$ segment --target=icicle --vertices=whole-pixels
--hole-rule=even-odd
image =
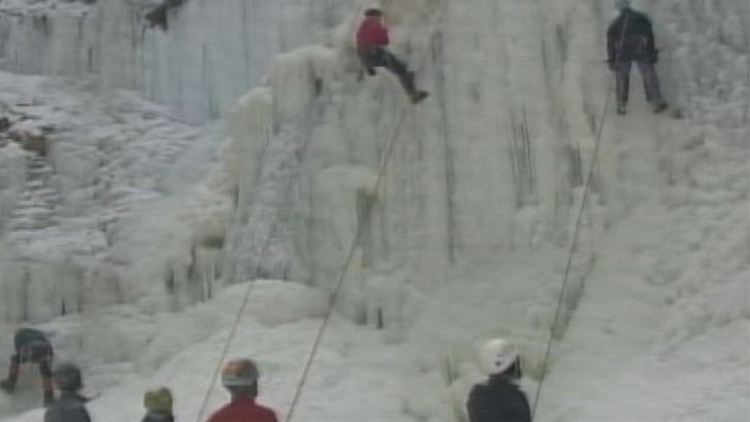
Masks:
[[[322,85],[330,81],[335,72],[336,56],[334,51],[322,46],[310,46],[279,56],[272,69],[270,78],[274,101],[274,115],[277,122],[293,122],[308,110],[311,102],[322,90]]]

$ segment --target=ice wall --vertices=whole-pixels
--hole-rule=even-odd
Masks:
[[[61,256],[52,265],[20,259],[2,244],[0,284],[16,293],[4,308],[15,318],[46,318],[60,314],[61,297],[66,306],[169,298],[175,309],[211,296],[218,285],[259,277],[299,280],[331,291],[353,238],[359,240],[340,305],[352,320],[386,330],[388,340],[399,341],[410,335],[418,359],[408,375],[426,395],[407,398],[402,410],[418,420],[443,420],[449,412],[443,396],[433,393],[448,384],[462,401],[472,368],[465,364],[472,341],[492,335],[513,335],[530,358],[529,374],[539,376],[539,351],[544,347],[581,195],[611,80],[603,65],[603,32],[612,14],[609,1],[466,2],[406,0],[384,2],[395,40],[393,49],[417,69],[419,82],[433,95],[419,107],[409,106],[395,80],[385,72],[360,81],[350,34],[364,2],[337,9],[337,2],[318,3],[258,2],[256,19],[279,27],[264,58],[281,51],[260,87],[242,98],[231,115],[232,141],[225,153],[225,165],[214,181],[189,194],[197,204],[186,212],[184,197],[167,199],[110,227],[93,218],[68,222],[63,231],[37,230],[53,219],[31,201],[13,218],[36,253],[92,247],[96,265],[83,276]],[[726,258],[729,288],[706,286],[732,248],[747,247],[739,235],[726,242],[723,234],[748,221],[732,204],[746,202],[748,106],[747,3],[742,1],[635,2],[653,15],[662,49],[660,70],[675,115],[652,117],[635,80],[629,117],[609,115],[571,276],[571,291],[564,299],[569,321],[591,272],[612,285],[601,283],[587,314],[596,323],[605,312],[610,286],[624,298],[615,308],[624,321],[592,326],[606,333],[626,327],[635,338],[643,331],[630,317],[630,303],[645,303],[650,316],[687,313],[670,319],[670,347],[680,347],[698,331],[727,324],[718,340],[735,335],[734,322],[744,329],[747,315],[741,304],[717,311],[734,291],[741,297],[745,256]],[[90,51],[100,88],[137,87],[158,100],[177,105],[188,118],[222,114],[245,87],[250,72],[259,77],[262,59],[228,60],[219,49],[236,41],[208,37],[209,29],[225,23],[236,30],[239,8],[192,0],[169,12],[166,33],[157,27],[135,37],[143,15],[123,3],[102,2],[95,8],[80,8],[105,28],[93,38],[112,42]],[[170,167],[181,141],[165,152],[158,129],[173,125],[127,107],[108,117],[142,129],[106,121],[107,130],[67,150],[62,146],[53,155],[69,193],[67,217],[100,215],[90,208],[129,208],[133,196],[170,196],[161,167]],[[18,208],[18,192],[45,196],[20,170],[15,146],[0,149],[0,207]],[[601,355],[602,337],[589,338],[589,326],[579,324],[573,349],[585,345]],[[676,222],[680,225],[664,233],[685,249],[673,254],[656,229]],[[634,280],[626,258],[637,256],[649,288]],[[606,260],[598,262],[601,240],[623,238]],[[587,371],[589,361],[570,354],[565,367]],[[705,236],[721,256],[697,253]],[[681,230],[707,214],[713,218],[695,230]],[[681,268],[689,259],[698,276],[682,275]],[[40,53],[29,65],[34,66],[57,55]],[[51,102],[80,112],[59,96]],[[142,140],[122,150],[115,147],[130,139]],[[232,216],[222,215],[226,201],[233,204]],[[87,67],[69,64],[70,76]],[[578,373],[571,369],[558,391]],[[309,38],[320,43],[296,49]],[[703,291],[719,300],[704,303]],[[670,358],[668,347],[658,346],[658,352]],[[651,296],[653,285],[669,286]],[[103,125],[98,115],[87,128]],[[387,147],[395,138],[394,151],[386,157]],[[325,22],[310,28],[301,22]],[[380,174],[380,190],[371,190]],[[60,284],[43,283],[61,277]]]
[[[336,72],[319,75],[320,60],[279,60],[274,66],[293,78],[285,83],[270,83],[263,96],[269,111],[261,134],[241,126],[235,130],[235,142],[243,146],[245,166],[255,170],[268,160],[262,149],[281,140],[288,125],[301,136],[310,136],[294,206],[301,221],[296,228],[295,254],[289,257],[293,273],[315,284],[332,282],[358,229],[363,241],[354,266],[363,269],[406,270],[423,289],[435,285],[452,268],[499,261],[511,251],[531,251],[542,242],[565,242],[575,196],[582,183],[585,162],[592,147],[604,83],[600,69],[579,69],[581,63],[570,58],[599,46],[597,31],[563,24],[570,16],[581,15],[596,22],[594,8],[583,4],[570,10],[555,4],[546,5],[501,3],[467,8],[437,1],[394,2],[387,10],[397,39],[395,50],[419,70],[419,82],[432,93],[431,100],[418,107],[410,106],[392,77],[384,73],[358,82],[358,67],[343,38],[336,46]],[[383,160],[386,147],[395,135],[396,139],[379,193],[369,192]],[[241,103],[237,112],[247,122],[261,115],[253,103]],[[291,53],[289,57],[305,57],[305,50]],[[313,102],[306,93],[300,99],[300,92],[317,94]],[[239,176],[238,185],[254,180]],[[290,103],[300,109],[289,116]],[[240,202],[237,213],[244,213],[244,204]],[[314,118],[299,119],[300,112]]]
[[[635,6],[649,14],[654,21],[658,47],[660,51],[660,68],[668,97],[677,101],[684,109],[691,120],[726,126],[742,127],[748,123],[747,79],[748,55],[750,40],[750,5],[742,0],[698,2],[694,1],[634,2]],[[605,9],[603,16],[608,17]]]
[[[275,62],[273,74],[286,74],[285,83],[268,82],[261,93],[237,106],[230,169],[238,192],[259,192],[269,178],[261,175],[273,148],[288,144],[291,133],[306,143],[295,163],[299,175],[288,188],[292,199],[271,206],[286,217],[268,222],[236,217],[230,227],[229,267],[250,263],[234,281],[269,275],[259,262],[274,262],[270,275],[332,288],[355,236],[359,240],[347,278],[342,306],[355,320],[379,325],[378,318],[401,324],[421,324],[418,331],[440,337],[440,327],[463,326],[460,339],[443,339],[465,345],[483,333],[532,326],[521,335],[536,353],[549,329],[591,159],[612,81],[603,63],[606,26],[615,15],[610,2],[496,2],[471,5],[416,0],[384,3],[396,39],[393,49],[418,70],[419,83],[432,92],[431,99],[417,107],[409,105],[394,78],[385,72],[361,81],[345,36],[332,45],[334,57],[309,55],[309,48],[290,52]],[[640,209],[663,206],[692,177],[690,168],[696,157],[690,150],[707,128],[696,129],[704,118],[739,137],[748,130],[747,29],[740,20],[720,20],[729,13],[746,17],[747,4],[734,2],[634,4],[654,16],[662,55],[659,68],[672,109],[666,116],[652,116],[634,75],[630,117],[616,118],[610,107],[571,268],[560,330],[569,322],[598,258],[597,245],[616,225]],[[467,319],[442,317],[440,310],[421,317],[414,310],[423,299],[449,303],[452,297]],[[389,142],[396,137],[379,192],[372,191]],[[235,216],[246,216],[258,205],[251,200],[236,201]],[[265,242],[285,244],[283,251],[269,251]],[[701,24],[713,29],[696,38],[693,33]],[[702,67],[708,55],[717,67]],[[475,303],[470,311],[459,303]],[[699,41],[714,47],[699,49]]]
[[[194,301],[197,296],[180,276],[173,277],[174,286],[169,289],[169,271],[179,268],[184,256],[190,256],[190,241],[176,252],[167,247],[152,262],[144,258],[145,245],[140,227],[151,232],[147,242],[151,248],[184,239],[174,234],[183,232],[179,212],[189,214],[190,206],[186,202],[160,201],[170,195],[176,197],[182,182],[202,177],[201,168],[212,161],[202,142],[212,150],[213,138],[200,136],[195,128],[182,123],[167,109],[148,102],[128,91],[101,97],[90,90],[87,83],[10,74],[0,71],[2,124],[0,128],[0,298],[0,321],[38,321],[117,303],[132,302],[149,296],[154,308],[165,308],[170,296],[177,304]],[[158,228],[145,226],[136,216],[161,223]],[[201,207],[203,214],[211,218],[210,199],[203,199],[209,204]],[[185,150],[198,151],[201,163],[197,163]],[[210,254],[199,249],[204,264],[210,262]],[[193,177],[183,174],[187,160]],[[204,231],[208,233],[210,225],[203,224]],[[132,256],[136,249],[143,255]]]
[[[234,114],[234,145],[229,149],[228,182],[219,188],[231,193],[237,208],[229,231],[214,230],[193,246],[182,247],[168,260],[178,286],[202,272],[218,274],[213,263],[223,259],[230,282],[261,275],[304,280],[310,284],[331,285],[355,234],[362,239],[355,258],[355,296],[366,296],[367,277],[398,273],[423,292],[466,268],[496,269],[519,254],[568,244],[610,77],[600,66],[603,30],[612,13],[607,2],[517,4],[500,2],[461,7],[450,2],[420,1],[384,2],[395,41],[394,50],[419,69],[419,80],[433,95],[419,108],[410,107],[389,74],[357,81],[358,66],[351,50],[351,35],[365,2],[227,2],[221,6],[192,0],[167,10],[165,25],[152,27],[145,17],[160,2],[28,2],[17,0],[2,5],[2,66],[19,71],[96,77],[99,88],[136,87],[160,102],[176,105],[186,117],[199,119],[224,113],[245,88],[263,80],[265,86],[242,101]],[[745,73],[747,32],[741,21],[746,4],[739,2],[643,4],[659,24],[663,66],[668,93],[687,114],[699,116],[721,113],[719,118],[739,127],[747,120]],[[654,199],[689,167],[682,157],[640,161],[631,151],[603,150],[584,224],[585,232],[574,269],[578,281],[587,273],[595,256],[592,241],[604,226],[613,224],[641,201]],[[679,125],[649,123],[640,151],[647,156],[657,136],[685,135]],[[393,136],[395,145],[379,192],[369,192]],[[264,63],[278,52],[316,41],[318,46],[291,51],[280,57],[264,80]],[[186,303],[206,295],[207,287],[185,287],[177,302]],[[207,255],[207,269],[195,270],[195,257]],[[47,218],[44,210],[34,210],[31,224]],[[623,139],[618,131],[605,133],[606,142]],[[699,49],[700,41],[713,42],[719,49]],[[66,179],[73,186],[84,181],[79,174]],[[713,72],[706,62],[720,63],[721,72]],[[693,36],[702,25],[717,29]],[[148,275],[164,267],[160,257]],[[215,258],[217,246],[224,248],[225,256]],[[651,183],[654,189],[633,189]],[[3,206],[16,207],[10,199]]]
[[[260,82],[267,66],[276,54],[305,43],[329,41],[333,25],[340,23],[342,14],[350,12],[344,0],[299,0],[291,1],[227,0],[220,3],[195,0],[181,2],[154,0],[99,0],[95,2],[71,2],[15,0],[0,6],[0,69],[27,74],[45,74],[97,78],[102,89],[121,88],[138,89],[154,101],[176,107],[190,120],[201,121],[225,114],[241,94]],[[166,10],[162,24],[152,22],[145,17],[161,4],[174,4]]]

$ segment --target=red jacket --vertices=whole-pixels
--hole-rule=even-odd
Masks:
[[[219,410],[211,416],[208,422],[278,422],[275,414],[272,410],[256,404],[254,399],[248,398],[236,398],[230,403]]]
[[[368,17],[363,20],[357,33],[357,47],[359,50],[372,46],[385,46],[389,44],[389,36],[387,30],[377,17]]]

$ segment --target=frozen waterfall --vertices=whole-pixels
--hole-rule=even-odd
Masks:
[[[0,6],[0,334],[5,338],[19,323],[37,323],[55,333],[61,356],[78,356],[104,395],[90,404],[96,415],[110,414],[116,403],[124,408],[114,421],[138,418],[140,394],[147,383],[171,383],[180,396],[179,420],[192,418],[246,288],[254,288],[232,352],[254,355],[268,368],[267,399],[282,412],[353,241],[357,240],[333,321],[299,413],[311,420],[465,421],[465,393],[481,376],[471,357],[476,343],[491,336],[511,336],[523,350],[527,376],[521,386],[531,395],[543,375],[547,384],[539,418],[561,421],[598,421],[615,414],[626,420],[738,421],[747,413],[746,344],[750,311],[747,305],[748,143],[750,136],[750,8],[745,0],[633,2],[654,19],[661,54],[658,68],[671,109],[668,115],[652,116],[634,75],[628,116],[604,113],[613,78],[604,65],[604,33],[613,13],[609,0],[519,1],[382,0],[393,41],[392,50],[409,63],[431,98],[416,107],[410,104],[395,78],[385,71],[361,78],[352,38],[367,0],[4,0]],[[589,170],[593,174],[566,291],[560,287]],[[549,340],[555,347],[548,373],[542,374],[542,359]],[[559,297],[564,305],[560,326],[551,327]],[[0,397],[0,420],[25,409],[6,407]],[[366,402],[354,393],[364,385],[374,386]],[[599,129],[604,129],[594,167],[590,170]],[[39,420],[34,411],[7,420]]]

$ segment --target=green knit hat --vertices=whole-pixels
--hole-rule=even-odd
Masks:
[[[152,412],[168,414],[172,414],[173,400],[171,392],[167,387],[163,387],[158,389],[147,391],[144,396],[144,405],[147,410]]]

